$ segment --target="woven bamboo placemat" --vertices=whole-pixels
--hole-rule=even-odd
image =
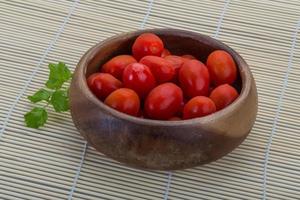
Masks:
[[[299,29],[300,25],[300,0],[294,0],[193,0],[177,1],[157,0],[143,1],[101,0],[49,1],[35,0],[0,0],[0,129],[0,199],[131,199],[165,199],[281,199],[300,199],[300,69]],[[196,168],[173,172],[155,172],[138,170],[124,166],[100,154],[86,144],[73,125],[69,113],[63,114],[52,113],[47,125],[39,130],[24,127],[23,114],[32,108],[26,97],[41,87],[47,78],[48,71],[47,64],[51,62],[64,61],[73,69],[83,53],[94,44],[117,33],[144,28],[173,27],[202,33],[218,38],[238,51],[249,64],[256,80],[259,94],[259,111],[255,125],[250,135],[240,147],[222,159],[210,164]]]

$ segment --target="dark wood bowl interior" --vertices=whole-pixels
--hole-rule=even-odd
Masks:
[[[220,158],[230,152],[242,142],[250,131],[256,118],[257,106],[257,95],[255,83],[248,65],[237,52],[221,42],[205,35],[176,29],[150,29],[121,34],[108,39],[92,47],[82,58],[78,64],[71,84],[70,95],[72,117],[75,125],[86,140],[99,151],[114,159],[134,167],[151,169],[166,170],[182,169],[208,163]],[[219,49],[225,50],[232,55],[238,67],[239,76],[235,86],[240,92],[240,96],[230,105],[224,109],[206,117],[177,121],[168,121],[144,119],[130,116],[110,108],[95,97],[87,87],[86,78],[91,74],[98,71],[103,64],[114,56],[122,54],[131,54],[131,47],[136,37],[144,32],[152,32],[156,34],[163,40],[166,47],[175,55],[191,54],[205,63],[207,56],[213,51]]]

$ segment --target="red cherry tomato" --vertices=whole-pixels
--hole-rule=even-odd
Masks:
[[[179,70],[180,68],[187,59],[180,56],[172,55],[166,57],[164,58],[172,63],[175,70],[174,82],[177,84],[178,82],[178,78]]]
[[[164,49],[164,45],[161,39],[156,35],[152,33],[144,33],[137,37],[132,47],[132,52],[134,57],[138,60],[139,60],[143,57],[148,55],[159,56],[160,56]]]
[[[180,107],[178,111],[175,115],[175,116],[182,117],[183,113],[183,111],[184,107],[187,102],[186,98],[185,100],[184,98],[180,105]]]
[[[172,121],[177,121],[182,119],[179,117],[172,117],[167,120]]]
[[[197,96],[206,96],[208,93],[210,80],[208,71],[205,65],[199,61],[194,59],[195,60],[189,60],[185,61],[179,71],[179,81],[185,95],[190,98]]]
[[[111,93],[105,100],[104,103],[109,106],[119,111],[133,116],[137,116],[140,108],[140,101],[138,95],[133,90],[126,88],[120,88]]]
[[[168,49],[164,49],[161,54],[161,57],[164,58],[167,56],[171,55],[170,51]]]
[[[145,118],[143,110],[140,109],[138,112],[137,117],[141,118]]]
[[[193,56],[188,54],[181,56],[182,58],[189,59],[189,60],[192,59],[197,59]]]
[[[152,73],[149,68],[145,65],[140,63],[132,63],[127,66],[124,70],[123,75],[123,82],[125,87],[132,89],[141,97],[139,98],[144,98],[150,91],[150,90],[154,88],[156,84],[155,79]]]
[[[237,73],[237,69],[234,61],[231,55],[225,51],[221,50],[216,50],[209,55],[207,59],[207,64],[206,62],[211,78],[212,82],[216,85],[226,84],[224,83],[232,84],[236,79]]]
[[[180,105],[180,109],[179,112],[181,112],[182,115],[183,109],[184,107],[187,101],[188,100],[184,99],[183,100]]]
[[[129,64],[137,62],[135,58],[133,56],[129,55],[120,55],[115,57],[114,57],[107,62],[102,66],[102,72],[108,73],[113,75],[115,77],[120,80],[122,80],[122,76],[124,68]]]
[[[154,56],[144,56],[139,62],[149,67],[155,78],[158,83],[162,83],[170,81],[174,79],[175,75],[175,70],[173,67],[172,63],[165,59],[160,57]]]
[[[210,86],[209,89],[208,93],[210,96],[211,93],[214,89],[214,87]]]
[[[88,86],[93,93],[100,99],[103,100],[111,93],[115,90],[121,87],[122,87],[122,82],[120,81],[110,74],[106,73],[94,73],[88,77],[87,82]]]
[[[182,90],[176,85],[172,83],[165,83],[156,87],[150,92],[145,101],[144,112],[145,110],[146,114],[149,118],[156,119],[168,119],[174,116],[179,111],[181,102],[183,101],[183,97]]]
[[[172,63],[175,70],[175,77],[179,76],[178,75],[178,73],[180,68],[186,60],[187,59],[180,57],[182,56],[171,55],[167,56],[164,58]]]
[[[202,117],[210,114],[215,112],[216,111],[216,107],[214,103],[210,98],[203,96],[197,96],[188,101],[188,102],[184,107],[183,114],[183,118],[185,119],[189,119],[193,118]]]
[[[224,108],[233,102],[239,95],[235,88],[231,86],[228,84],[224,84],[215,88],[211,93],[209,97],[210,97],[215,104],[217,110],[220,110]]]

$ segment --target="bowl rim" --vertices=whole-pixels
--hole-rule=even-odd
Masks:
[[[194,125],[205,124],[212,121],[216,121],[234,111],[236,108],[241,106],[244,101],[248,96],[251,90],[252,80],[253,79],[252,74],[248,65],[244,60],[237,52],[227,45],[220,41],[216,39],[209,36],[203,34],[185,30],[170,28],[156,28],[152,29],[147,29],[132,31],[115,35],[104,40],[98,43],[89,49],[81,58],[77,65],[75,73],[76,79],[82,83],[79,88],[90,102],[91,101],[96,105],[102,110],[111,115],[119,119],[128,121],[136,124],[152,126],[190,126]],[[130,37],[137,36],[145,32],[150,32],[158,34],[167,34],[175,36],[180,32],[180,36],[189,38],[193,37],[201,37],[205,41],[209,41],[216,44],[217,46],[221,47],[220,49],[224,50],[231,54],[234,59],[239,71],[242,83],[241,91],[237,99],[226,107],[216,112],[206,116],[202,117],[184,120],[172,121],[166,120],[162,120],[148,119],[136,117],[120,112],[106,105],[100,100],[96,97],[88,87],[85,74],[86,74],[88,64],[97,54],[101,48],[111,41],[120,39],[126,37]]]

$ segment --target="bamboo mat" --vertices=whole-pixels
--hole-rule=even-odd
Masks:
[[[300,199],[300,50],[299,46],[300,10],[300,0],[190,0],[180,1],[153,0],[147,1],[97,0],[66,1],[60,0],[0,0],[0,129],[0,199],[77,199],[128,199],[132,200],[143,199],[159,200],[206,199]],[[32,107],[25,97],[44,85],[48,72],[47,63],[51,62],[64,61],[73,69],[83,53],[94,44],[117,33],[144,28],[167,27],[184,29],[202,33],[218,38],[238,51],[249,64],[256,80],[259,96],[259,110],[256,122],[250,135],[241,146],[220,160],[204,166],[175,172],[161,172],[145,171],[129,168],[107,158],[88,146],[73,126],[69,113],[64,114],[50,113],[50,119],[46,126],[38,130],[31,129],[24,127],[23,114]]]

